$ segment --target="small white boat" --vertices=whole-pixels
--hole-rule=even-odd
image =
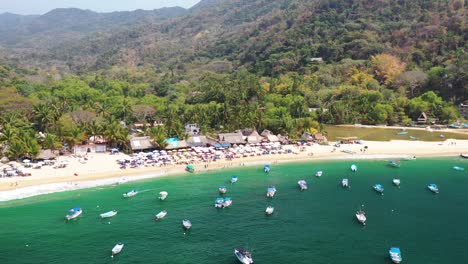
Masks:
[[[134,190],[132,190],[128,192],[123,194],[123,197],[126,198],[132,197],[137,195],[138,193],[138,191]]]
[[[120,253],[124,246],[124,244],[120,242],[119,243],[115,245],[112,249],[112,256],[110,257],[115,257],[113,256],[117,254]]]
[[[400,179],[394,178],[392,181],[395,186],[400,187],[400,183],[401,183]]]
[[[344,188],[348,188],[349,187],[349,183],[348,179],[344,178],[346,179],[342,179],[342,185]]]
[[[71,209],[70,209],[69,213],[65,216],[65,219],[68,221],[76,218],[82,214],[82,209],[79,207],[75,207]]]
[[[165,200],[168,195],[168,192],[164,191],[161,191],[159,194],[159,199],[161,200]]]
[[[268,164],[264,166],[264,171],[265,173],[269,173],[271,169],[270,165]]]
[[[224,198],[220,197],[216,199],[214,207],[215,206],[217,208],[223,208]]]
[[[276,191],[276,189],[274,185],[270,185],[267,190],[267,197],[271,198],[275,195]]]
[[[383,195],[384,189],[382,185],[380,184],[374,184],[372,188],[377,192],[381,194],[382,195]]]
[[[269,215],[273,214],[274,210],[274,207],[272,206],[268,206],[265,211],[266,214]]]
[[[393,263],[397,263],[397,264],[402,262],[401,252],[399,248],[393,247],[389,250],[389,253],[390,257],[393,262]]]
[[[453,169],[459,171],[464,171],[465,169],[463,167],[457,166],[453,166]]]
[[[230,197],[226,197],[226,199],[225,197],[222,206],[223,204],[223,208],[228,207],[232,205],[232,199]]]
[[[307,190],[308,186],[307,188],[307,182],[304,180],[299,180],[298,183],[299,186],[301,191],[306,190]]]
[[[230,182],[233,183],[234,183],[238,181],[238,177],[236,176],[232,176]]]
[[[438,186],[435,184],[429,184],[428,187],[428,189],[432,191],[434,193],[438,194],[439,192]]]
[[[117,212],[116,210],[114,210],[101,214],[100,215],[101,218],[109,218],[114,216],[118,213]]]
[[[156,220],[159,220],[163,218],[167,215],[167,211],[162,211],[157,214],[156,215]]]
[[[357,212],[356,213],[356,217],[358,221],[364,225],[366,225],[366,219],[367,221],[365,214],[365,212],[361,210]]]
[[[354,164],[352,164],[351,167],[351,171],[353,172],[357,172],[358,169],[356,165]]]
[[[316,177],[321,177],[323,173],[323,171],[316,171],[315,174]]]
[[[184,229],[188,230],[189,229],[192,227],[192,224],[190,220],[186,219],[185,218],[182,222],[182,226],[183,224]]]
[[[227,191],[227,190],[226,186],[219,186],[219,188],[218,189],[221,194],[225,194]]]
[[[406,157],[402,159],[406,161],[416,160],[416,156],[411,156],[413,157]]]
[[[239,248],[237,249],[235,249],[234,252],[235,255],[241,263],[246,264],[253,264],[254,262],[252,258],[251,253],[243,249]]]

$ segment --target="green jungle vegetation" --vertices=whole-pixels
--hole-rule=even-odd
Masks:
[[[0,15],[0,21],[7,19],[21,22],[0,26],[0,67],[0,143],[9,158],[35,157],[40,149],[59,149],[85,142],[90,136],[103,135],[111,147],[128,148],[129,127],[136,122],[147,124],[138,134],[151,136],[157,145],[164,147],[166,137],[186,137],[184,127],[185,123],[198,123],[205,135],[245,128],[265,129],[299,138],[302,133],[322,131],[325,124],[368,124],[409,125],[423,112],[441,123],[451,123],[461,119],[457,106],[467,100],[466,3],[462,0],[377,0],[250,0],[204,0],[188,10],[171,9],[171,14],[164,16],[162,12],[139,12],[139,19],[131,19],[132,12],[126,13],[120,24],[113,26],[120,19],[115,13],[103,14],[88,12],[85,17],[94,17],[92,30],[84,23],[73,26],[84,14],[78,10],[56,10],[41,16]],[[164,126],[151,126],[156,122]]]

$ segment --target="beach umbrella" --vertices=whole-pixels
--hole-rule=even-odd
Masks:
[[[188,164],[187,167],[187,169],[192,170],[194,169],[194,165],[192,164]]]

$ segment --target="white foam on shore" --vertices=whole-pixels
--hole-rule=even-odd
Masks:
[[[27,198],[39,195],[89,188],[119,184],[128,182],[160,177],[175,174],[179,174],[183,173],[183,169],[179,170],[175,169],[173,170],[146,172],[138,175],[116,177],[112,178],[84,181],[69,182],[45,184],[41,185],[26,187],[13,190],[3,191],[0,192],[0,202]],[[400,159],[414,157],[411,155],[382,154],[344,154],[337,156],[308,157],[293,159],[282,160],[280,159],[276,160],[273,156],[265,157],[265,159],[252,161],[247,161],[239,163],[234,162],[238,166],[253,166],[262,165],[268,163],[286,163],[325,160],[369,160],[373,159],[377,160],[382,159]],[[201,171],[216,170],[222,169],[225,167],[214,167],[216,168],[201,169]],[[436,155],[440,157],[445,155]],[[226,166],[232,168],[232,166]]]

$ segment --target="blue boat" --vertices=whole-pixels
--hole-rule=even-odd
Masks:
[[[271,198],[275,195],[276,191],[276,189],[274,185],[269,185],[269,187],[267,189],[267,197]]]
[[[71,209],[70,210],[65,217],[66,220],[68,221],[76,218],[82,214],[82,209],[79,207],[75,207]]]
[[[269,173],[269,172],[271,168],[269,164],[268,164],[264,166],[264,171],[265,173]]]
[[[238,181],[238,177],[236,176],[232,176],[230,182],[233,183],[234,183]]]
[[[221,194],[225,194],[227,191],[227,190],[226,186],[219,186],[219,188],[218,189]]]
[[[384,189],[382,185],[380,184],[375,184],[374,186],[373,184],[373,189],[378,192],[382,194],[383,196]]]
[[[430,184],[426,187],[428,187],[428,189],[432,191],[432,192],[437,194],[438,192],[439,194],[439,190],[437,185],[435,184]]]
[[[391,249],[390,247],[389,253],[390,257],[394,264],[395,263],[401,263],[402,261],[401,252],[399,248],[393,247]]]
[[[455,166],[454,165],[453,169],[459,171],[464,171],[464,168],[463,167]]]
[[[352,164],[351,167],[351,171],[356,172],[357,172],[358,169],[356,165],[354,164]]]
[[[217,208],[223,208],[224,198],[220,197],[216,199],[214,207],[215,206]]]

